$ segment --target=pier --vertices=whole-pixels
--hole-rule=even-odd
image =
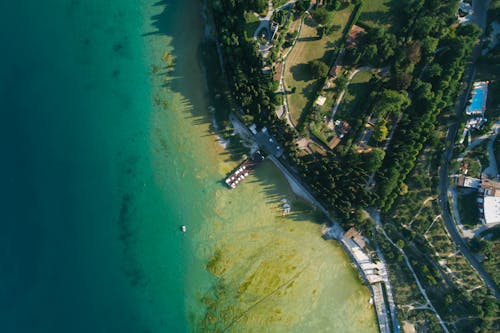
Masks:
[[[355,266],[359,272],[361,277],[370,290],[371,295],[375,309],[380,333],[400,332],[399,324],[396,317],[396,309],[393,299],[391,285],[389,279],[385,262],[382,257],[376,262],[363,251],[364,244],[358,244],[360,236],[351,237],[352,234],[351,229],[346,232],[337,223],[324,233],[324,239],[335,239],[339,242],[350,257]]]
[[[230,189],[233,189],[244,180],[255,167],[259,163],[264,159],[263,155],[258,151],[243,162],[225,179],[225,183],[227,184]]]
[[[267,131],[256,132],[254,128],[253,132],[247,128],[234,116],[230,117],[235,127],[244,128],[243,132],[246,138],[256,143],[268,153],[268,157],[282,172],[296,194],[304,199],[320,210],[332,225],[323,234],[323,239],[336,239],[347,253],[358,270],[363,280],[369,289],[371,294],[376,313],[380,333],[400,332],[399,324],[396,315],[396,309],[392,294],[392,290],[384,258],[379,255],[379,260],[376,264],[351,237],[345,237],[346,234],[343,229],[331,216],[328,210],[322,203],[318,201],[307,187],[293,171],[289,170],[287,166],[279,159],[283,153],[279,146]]]

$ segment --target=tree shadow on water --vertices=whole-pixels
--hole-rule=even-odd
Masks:
[[[161,78],[161,87],[180,97],[180,101],[175,104],[175,110],[189,115],[194,125],[207,124],[212,124],[211,115],[207,111],[208,105],[199,102],[204,100],[203,94],[207,95],[206,86],[202,83],[203,89],[197,86],[201,81],[205,80],[204,73],[197,75],[193,67],[199,67],[202,72],[206,69],[203,65],[204,44],[202,40],[197,41],[193,34],[202,36],[202,25],[190,24],[194,10],[197,15],[200,11],[199,3],[193,2],[193,8],[189,8],[177,1],[163,0],[150,5],[154,8],[158,8],[160,12],[151,17],[152,30],[141,34],[145,38],[153,38],[159,36],[172,37],[162,54],[156,59],[152,71],[154,75]],[[166,111],[171,112],[174,104],[169,102]]]

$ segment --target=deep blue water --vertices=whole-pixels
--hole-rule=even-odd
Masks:
[[[155,208],[146,213],[166,222],[169,206],[162,204],[162,190],[155,187],[149,159],[150,67],[146,62],[143,24],[152,1],[99,0],[48,0],[44,1],[0,1],[0,111],[1,182],[0,199],[1,228],[0,237],[0,332],[185,332],[185,314],[181,283],[183,270],[178,264],[182,247],[181,242],[172,238],[168,244],[171,255],[159,253],[160,259],[172,269],[162,282],[164,294],[158,296],[148,284],[150,279],[141,264],[138,241],[134,235],[139,227],[142,204]]]

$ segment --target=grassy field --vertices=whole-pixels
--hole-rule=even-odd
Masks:
[[[479,223],[479,212],[476,201],[477,196],[477,192],[474,190],[463,190],[461,189],[457,191],[457,203],[460,216],[461,223],[468,227],[473,228]]]
[[[336,118],[349,121],[352,121],[366,115],[363,114],[365,110],[362,107],[370,92],[369,84],[368,83],[372,77],[372,73],[369,71],[359,71],[353,78],[348,86],[347,91],[339,107],[338,113],[336,114]]]
[[[334,13],[333,24],[342,26],[340,30],[334,32],[328,36],[324,36],[321,40],[317,36],[317,23],[310,17],[306,16],[302,28],[300,35],[294,48],[289,55],[286,62],[285,80],[285,84],[290,87],[296,86],[296,92],[288,96],[289,107],[293,121],[297,123],[302,113],[310,103],[312,98],[318,87],[318,81],[313,78],[310,72],[308,64],[311,60],[320,59],[329,64],[332,60],[335,50],[334,44],[339,40],[342,35],[342,31],[347,23],[355,6],[350,5],[340,11]]]
[[[364,2],[361,15],[359,21],[369,26],[373,26],[380,25],[387,27],[391,25],[390,19],[390,15],[389,13],[391,0],[370,0]]]
[[[259,21],[257,17],[253,14],[255,13],[246,12],[245,15],[245,29],[247,36],[248,39],[253,38],[253,35],[255,31],[259,25]]]

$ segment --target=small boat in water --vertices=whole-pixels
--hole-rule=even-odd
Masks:
[[[182,232],[186,232],[187,231],[187,227],[184,225],[183,224],[180,228]]]

